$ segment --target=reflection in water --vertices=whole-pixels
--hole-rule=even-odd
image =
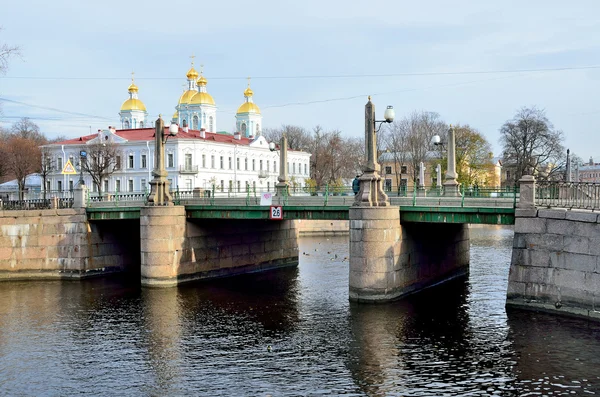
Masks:
[[[96,395],[236,395],[261,396],[334,395],[381,396],[501,395],[505,396],[578,394],[600,392],[600,324],[517,311],[506,314],[504,307],[513,231],[506,228],[472,228],[470,277],[393,303],[377,305],[348,303],[348,238],[305,238],[300,241],[300,267],[186,285],[175,289],[140,289],[137,282],[111,278],[72,282],[9,282],[0,284],[0,395],[74,395],[83,392]]]

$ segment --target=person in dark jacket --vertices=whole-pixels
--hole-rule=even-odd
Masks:
[[[352,188],[355,195],[357,195],[360,189],[360,185],[359,176],[358,174],[353,181],[352,184]]]

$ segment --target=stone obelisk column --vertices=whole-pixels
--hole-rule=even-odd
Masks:
[[[454,129],[451,125],[448,131],[448,143],[447,153],[448,155],[446,176],[444,184],[444,196],[460,196],[459,188],[459,184],[457,181],[456,163],[455,146],[455,133]]]
[[[278,182],[276,185],[276,196],[289,196],[289,188],[290,186],[288,174],[287,144],[287,138],[284,133],[281,138],[280,145],[280,173],[278,177]]]
[[[380,168],[376,156],[377,152],[375,130],[375,110],[370,98],[365,107],[365,130],[366,164],[363,175],[359,179],[361,185],[353,206],[349,209],[350,229],[350,250],[349,299],[356,301],[377,302],[395,299],[399,294],[399,287],[401,278],[399,266],[401,239],[400,218],[399,207],[391,207],[387,195],[383,192],[382,179],[379,174]]]
[[[424,196],[425,194],[425,187],[424,183],[425,179],[425,166],[423,162],[420,162],[419,167],[419,178],[418,191],[417,189],[418,196]]]

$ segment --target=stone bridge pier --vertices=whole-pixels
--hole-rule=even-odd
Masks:
[[[366,302],[382,302],[392,300],[462,275],[467,274],[469,261],[469,233],[468,224],[411,224],[401,225],[399,207],[390,206],[389,199],[383,190],[380,166],[376,161],[375,116],[374,106],[369,99],[365,111],[366,166],[364,174],[360,178],[360,188],[353,206],[349,211],[350,244],[349,295],[350,300]]]

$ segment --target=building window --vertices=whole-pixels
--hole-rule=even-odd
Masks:
[[[174,154],[172,153],[168,153],[167,158],[168,159],[167,163],[167,167],[174,167]]]
[[[277,164],[275,160],[273,163],[274,164],[273,167],[273,171],[276,172],[277,170]]]
[[[506,180],[510,180],[510,172],[508,169],[506,172]]]
[[[104,182],[104,191],[107,192],[108,192],[109,188],[109,182],[110,181],[106,180]]]
[[[270,170],[270,163],[267,159],[266,164],[266,171],[269,172]]]
[[[232,158],[230,157],[228,157],[228,168],[231,169],[232,169]]]
[[[292,174],[295,174],[296,172],[296,163],[293,163],[292,166],[293,166],[292,169],[293,169]]]
[[[220,156],[220,169],[224,169],[224,157],[222,156]]]
[[[241,190],[241,182],[239,181],[237,181],[237,192],[240,192]]]
[[[238,171],[240,168],[240,159],[238,158],[236,158],[236,167]]]
[[[142,121],[141,120],[139,124],[140,128],[144,128],[144,122]]]
[[[407,172],[407,167],[406,165],[402,165],[401,168],[401,174],[406,174]]]
[[[62,171],[63,167],[63,159],[62,157],[58,157],[57,160],[57,171]]]
[[[141,191],[146,192],[146,179],[141,179],[140,186]]]
[[[193,126],[192,124],[192,129],[196,129],[197,131],[198,127],[198,123],[199,121],[198,116],[194,115],[192,120],[193,120],[192,122]]]
[[[213,168],[214,170],[215,166],[215,156],[213,155],[211,155],[211,168]]]
[[[256,190],[256,182],[254,181],[252,183],[254,193]]]
[[[133,192],[134,190],[134,183],[133,179],[129,179],[128,182],[128,192]]]
[[[46,190],[49,191],[51,190],[51,181],[47,181],[46,184]]]
[[[220,183],[220,190],[223,191],[224,191],[224,180],[221,180]]]
[[[57,189],[59,192],[62,191],[62,181],[57,181]]]
[[[190,179],[186,179],[186,189],[187,191],[191,191],[193,189],[192,180]]]
[[[117,156],[115,162],[115,167],[114,167],[116,170],[120,170],[121,166],[121,157],[119,156]]]
[[[230,193],[233,189],[233,181],[231,180],[229,180],[228,184],[229,186],[228,185],[228,190]]]
[[[124,129],[128,129],[130,128],[130,124],[128,120],[125,120],[124,123]]]
[[[71,191],[72,193],[73,189],[73,181],[71,180],[69,180],[69,191]]]
[[[255,171],[255,159],[252,159],[252,171]]]
[[[259,163],[259,170],[262,171],[263,169],[263,160],[260,160]]]
[[[202,168],[206,168],[206,155],[204,154],[202,154]]]
[[[213,118],[211,115],[209,118],[209,130],[210,132],[214,132],[214,127]]]
[[[185,156],[185,160],[184,158],[185,164],[185,169],[187,170],[191,170],[192,168],[192,154],[190,153],[186,153]]]
[[[307,165],[305,162],[304,167],[304,174],[307,175],[308,175],[307,169]]]
[[[246,130],[247,128],[245,123],[242,123],[241,128],[241,134],[244,136],[246,136]]]
[[[385,166],[385,174],[392,174],[392,167],[390,166]]]
[[[246,192],[250,191],[249,190],[249,184],[247,181],[246,184],[245,182]]]
[[[142,154],[141,157],[141,167],[142,169],[146,169],[147,167],[147,156],[144,154]]]
[[[270,191],[270,183],[268,180],[267,185],[267,191]]]
[[[121,181],[117,179],[115,182],[115,192],[117,192],[117,193],[121,191],[121,183],[120,183]]]
[[[245,165],[245,169],[247,172],[248,168],[248,158],[244,158]]]
[[[131,154],[128,157],[128,167],[131,168],[129,169],[134,168],[134,156],[135,155]]]

